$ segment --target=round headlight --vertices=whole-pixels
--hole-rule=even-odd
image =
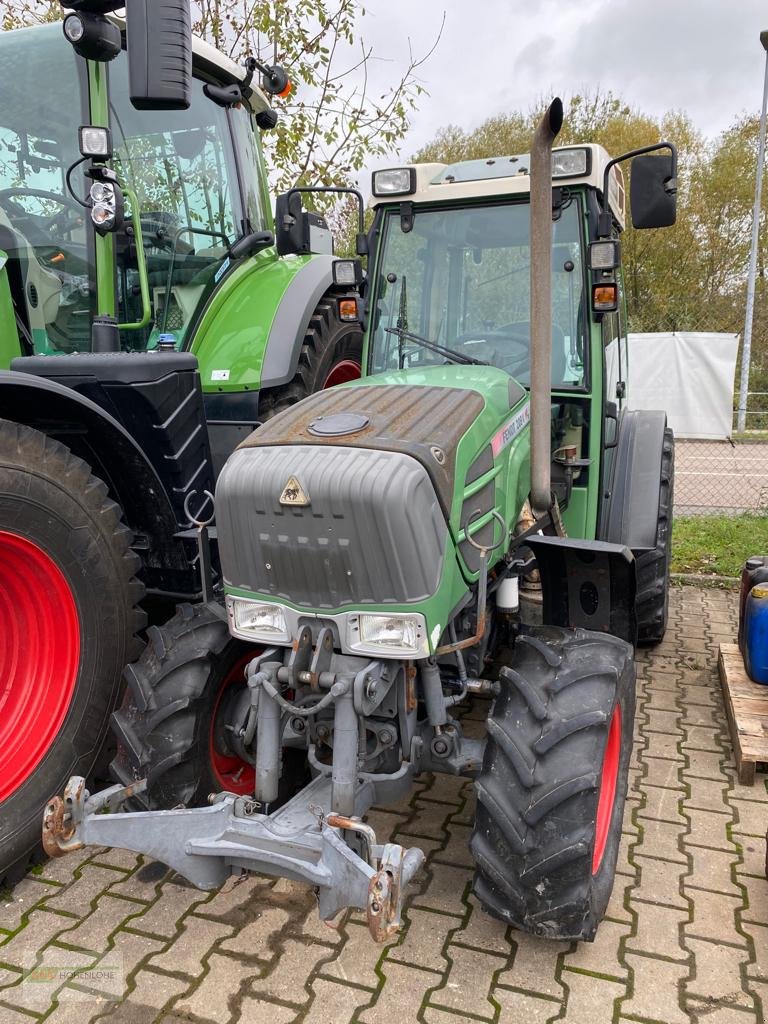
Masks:
[[[111,227],[115,220],[115,213],[114,208],[104,203],[96,203],[91,210],[91,217],[94,224],[98,227],[103,228],[107,228]]]
[[[98,203],[107,204],[114,203],[115,195],[114,187],[111,184],[97,181],[92,184],[90,190],[90,196],[94,203]]]
[[[83,21],[78,14],[70,14],[65,19],[63,25],[63,30],[66,37],[72,44],[79,42],[83,38],[85,30]]]

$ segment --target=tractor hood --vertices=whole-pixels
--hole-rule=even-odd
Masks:
[[[218,480],[216,499],[219,548],[226,590],[231,594],[254,595],[322,615],[347,607],[396,607],[433,602],[441,592],[440,604],[460,601],[478,567],[462,528],[472,519],[477,540],[488,542],[495,509],[512,526],[525,495],[518,495],[519,460],[527,458],[527,444],[520,445],[528,423],[527,392],[504,372],[490,367],[451,366],[380,375],[315,394],[265,423],[232,454]]]

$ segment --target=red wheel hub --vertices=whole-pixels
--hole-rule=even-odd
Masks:
[[[216,730],[217,721],[222,705],[230,703],[228,699],[234,695],[235,691],[245,687],[244,671],[247,665],[259,652],[255,650],[250,650],[235,662],[223,678],[211,718],[209,741],[210,764],[213,775],[221,789],[241,795],[253,795],[255,788],[255,771],[253,766],[236,755],[223,749]]]
[[[359,379],[361,376],[361,364],[355,360],[349,359],[345,359],[338,362],[331,368],[322,389],[327,389],[336,385]]]
[[[54,560],[38,545],[16,534],[0,530],[0,620],[2,627],[0,646],[0,803],[11,796],[33,773],[51,746],[67,715],[75,689],[80,658],[80,627],[75,600],[68,582]]]
[[[592,875],[598,874],[605,853],[615,802],[621,747],[622,731],[621,706],[617,703],[612,716],[604,756],[596,820],[596,834],[592,865]]]

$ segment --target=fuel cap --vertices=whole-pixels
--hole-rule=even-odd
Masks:
[[[309,432],[315,436],[326,437],[337,437],[357,433],[369,425],[370,417],[357,413],[344,412],[318,417],[309,424]]]

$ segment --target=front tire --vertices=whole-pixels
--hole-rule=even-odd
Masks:
[[[618,852],[632,743],[635,696],[635,671],[632,647],[616,637],[579,629],[541,627],[518,640],[509,666],[502,670],[502,687],[487,724],[488,736],[482,772],[476,782],[478,804],[471,846],[476,865],[474,891],[487,911],[526,932],[554,939],[593,939],[611,894]]]
[[[91,776],[107,732],[110,714],[115,706],[123,664],[142,650],[136,634],[146,622],[138,605],[145,591],[135,576],[141,564],[129,547],[131,536],[105,486],[67,447],[31,427],[0,419],[0,710],[0,884],[12,885],[40,851],[41,820],[45,804],[74,775]]]
[[[226,745],[227,731],[221,716],[245,687],[244,669],[259,649],[231,637],[226,622],[208,605],[181,605],[173,618],[161,628],[152,627],[147,631],[148,645],[139,661],[124,670],[127,687],[122,707],[114,714],[112,723],[119,750],[111,766],[112,776],[125,786],[146,777],[147,788],[128,803],[133,810],[155,810],[186,806],[204,806],[210,794],[225,791],[249,796],[254,792],[255,778],[253,766]],[[306,752],[296,749],[285,749],[279,802],[286,800],[306,778]]]

